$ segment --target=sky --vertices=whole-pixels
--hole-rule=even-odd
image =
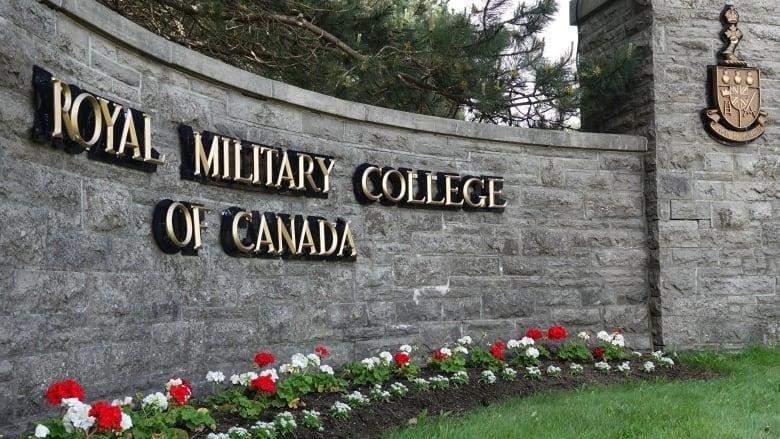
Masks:
[[[556,0],[559,6],[559,11],[554,21],[543,34],[546,42],[545,52],[545,56],[549,58],[557,58],[571,48],[572,43],[574,43],[576,51],[577,27],[569,25],[569,0]],[[481,6],[485,0],[450,0],[449,5],[453,8],[461,9],[464,7],[470,8],[473,2]],[[536,0],[525,0],[526,2],[531,3]],[[516,0],[517,3],[522,0]]]

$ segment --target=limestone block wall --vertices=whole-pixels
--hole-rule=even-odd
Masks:
[[[736,347],[758,342],[777,342],[780,337],[780,298],[778,286],[780,271],[780,119],[780,5],[774,0],[746,0],[734,4],[740,14],[739,27],[745,35],[736,52],[762,72],[762,109],[770,114],[767,131],[763,137],[745,146],[727,146],[712,140],[705,132],[700,113],[707,105],[707,65],[716,63],[716,55],[723,46],[719,38],[723,28],[719,18],[724,2],[710,1],[653,2],[657,176],[661,274],[660,283],[664,340],[667,345]]]
[[[413,115],[334,99],[249,74],[171,43],[118,16],[91,0],[45,1],[12,0],[0,2],[0,296],[0,432],[15,433],[47,412],[41,394],[51,381],[72,376],[85,384],[89,398],[122,396],[132,391],[158,389],[171,374],[201,381],[207,370],[244,371],[257,349],[272,349],[281,359],[324,342],[337,362],[358,359],[377,350],[411,342],[427,349],[466,333],[478,339],[515,336],[531,325],[564,324],[573,330],[621,327],[634,347],[650,348],[647,268],[648,254],[643,186],[645,138],[514,129]],[[67,83],[150,115],[153,146],[167,157],[156,172],[145,172],[72,154],[31,140],[35,107],[31,72],[36,64]],[[331,156],[336,160],[328,198],[315,198],[206,185],[179,177],[182,157],[178,129],[181,124],[260,144]],[[231,257],[222,250],[218,235],[221,211],[229,207],[350,220],[358,250],[355,262]],[[354,169],[366,162],[385,166],[503,177],[504,212],[422,209],[358,204],[351,187]],[[192,202],[211,208],[199,256],[163,254],[152,237],[153,207],[164,198]],[[744,204],[749,212],[774,208],[771,204]],[[777,237],[767,221],[766,237]]]
[[[612,132],[647,133],[649,150],[645,167],[649,177],[645,184],[651,254],[648,271],[650,279],[651,311],[655,344],[673,347],[735,347],[753,343],[777,342],[780,337],[780,298],[778,294],[780,206],[780,155],[778,129],[778,66],[780,8],[774,0],[745,0],[736,3],[744,36],[737,53],[762,72],[762,109],[770,114],[767,132],[759,139],[744,146],[729,146],[712,140],[705,131],[700,112],[708,106],[707,66],[717,63],[717,54],[723,47],[720,37],[723,30],[719,17],[725,2],[712,0],[647,1],[643,0],[580,0],[581,4],[599,5],[586,10],[593,15],[581,18],[580,37],[594,42],[585,57],[601,53],[596,50],[619,43],[626,20],[608,11],[628,3],[644,7],[652,17],[645,22],[643,32],[652,34],[651,49],[642,61],[652,64],[652,73],[645,80],[652,84],[651,113],[633,114],[634,123]],[[627,97],[626,104],[620,111],[634,112],[634,98]],[[595,30],[596,25],[600,29],[618,29],[611,39]]]

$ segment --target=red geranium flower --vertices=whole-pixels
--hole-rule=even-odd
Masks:
[[[443,360],[450,357],[448,355],[444,353],[439,350],[438,350],[434,352],[433,357],[434,359],[439,360]]]
[[[402,352],[397,352],[394,356],[394,360],[395,362],[398,366],[403,367],[409,364],[410,360],[410,356],[408,353],[404,352],[400,351]]]
[[[559,340],[563,340],[567,337],[567,333],[566,329],[562,326],[554,325],[549,328],[547,332],[549,340],[553,340],[554,341]]]
[[[95,418],[97,430],[102,432],[112,430],[118,432],[122,431],[121,423],[122,415],[120,408],[118,406],[114,406],[105,401],[98,401],[93,404],[88,413],[88,415]]]
[[[51,384],[47,390],[46,394],[46,398],[49,403],[53,405],[59,405],[63,399],[70,398],[75,398],[82,402],[84,398],[84,392],[82,386],[77,381],[68,379]]]
[[[254,358],[254,362],[256,363],[258,367],[264,367],[274,363],[275,359],[273,355],[268,352],[264,351],[256,354]]]
[[[604,349],[601,347],[594,347],[591,352],[594,358],[598,359],[602,359],[604,355]]]
[[[257,378],[253,379],[250,383],[250,387],[260,392],[271,394],[276,393],[276,384],[273,379],[270,375],[262,375]]]
[[[314,351],[319,357],[324,358],[328,356],[329,355],[329,351],[325,346],[321,345],[317,345],[314,350]]]
[[[543,338],[544,336],[543,332],[538,328],[536,327],[532,327],[527,330],[526,335],[526,336],[535,340],[537,340]]]
[[[498,340],[491,346],[490,351],[491,355],[496,358],[500,360],[504,360],[504,350],[506,347],[505,343],[499,340]]]
[[[190,387],[184,384],[180,385],[172,386],[168,389],[169,396],[175,400],[179,405],[185,405],[188,401],[192,393]]]

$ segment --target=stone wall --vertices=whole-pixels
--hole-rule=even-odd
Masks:
[[[642,177],[645,140],[639,137],[513,129],[408,114],[334,99],[252,75],[175,45],[144,30],[90,0],[48,1],[11,0],[0,3],[0,173],[0,431],[12,434],[46,413],[41,394],[51,381],[71,376],[85,383],[89,399],[118,397],[132,391],[157,389],[173,374],[200,381],[209,368],[235,373],[249,368],[252,353],[267,348],[283,358],[321,342],[329,346],[337,363],[407,342],[430,348],[463,334],[487,338],[516,336],[529,325],[565,324],[572,330],[622,327],[635,348],[651,347],[647,309],[647,246]],[[34,109],[32,79],[33,65],[39,65],[64,81],[150,114],[153,146],[168,158],[153,174],[77,156],[30,140]],[[179,124],[273,146],[329,155],[337,159],[329,198],[308,198],[207,185],[180,179]],[[217,238],[221,211],[230,206],[267,211],[347,219],[353,226],[359,254],[355,262],[234,258],[224,253]],[[358,204],[352,191],[352,173],[364,161],[387,166],[505,177],[504,194],[509,204],[503,213],[409,209],[392,206]],[[201,203],[211,210],[200,256],[167,255],[157,247],[151,233],[153,206],[165,198]]]
[[[656,318],[654,342],[659,345],[693,347],[735,347],[753,343],[777,342],[780,335],[780,299],[777,285],[780,249],[780,133],[777,127],[779,95],[780,10],[775,0],[745,0],[736,4],[744,37],[738,49],[740,55],[762,72],[762,110],[769,112],[768,130],[762,137],[746,146],[728,146],[712,140],[705,131],[700,112],[707,107],[707,65],[717,64],[717,54],[722,48],[720,14],[724,5],[721,0],[651,1],[652,18],[645,26],[652,31],[653,100],[651,117],[635,117],[634,125],[639,128],[625,127],[622,132],[644,132],[647,126],[649,154],[646,168],[655,179],[646,183],[648,207],[656,207],[647,214],[653,238],[653,222],[657,217],[658,283],[653,280],[654,265],[652,255],[649,264],[651,296],[657,286],[660,306],[650,308]],[[600,27],[623,28],[624,19],[607,15],[608,8],[625,1],[600,1],[605,5],[590,16],[580,30],[583,38],[594,29],[587,21],[597,19]],[[632,100],[627,100],[626,112],[632,108]]]

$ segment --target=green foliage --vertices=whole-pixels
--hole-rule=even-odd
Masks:
[[[236,386],[219,392],[207,399],[207,403],[218,410],[224,412],[233,413],[245,419],[256,419],[265,410],[272,405],[267,398],[256,399],[250,398],[247,394],[248,390],[241,386]]]
[[[480,369],[487,369],[496,372],[503,368],[504,362],[496,358],[487,350],[481,347],[476,347],[476,346],[471,349],[469,360],[471,366]]]
[[[167,411],[149,410],[142,410],[129,413],[133,422],[131,433],[134,439],[149,439],[161,436],[170,438],[188,438],[187,430],[195,432],[216,428],[216,422],[207,409],[185,405],[183,406],[172,406]]]
[[[277,390],[274,399],[277,405],[292,407],[297,407],[297,404],[301,397],[315,391],[315,379],[312,374],[305,372],[291,374],[277,384]]]
[[[362,363],[349,363],[344,368],[344,375],[353,385],[360,385],[373,386],[377,384],[382,384],[390,379],[392,371],[390,366],[382,364],[375,364],[371,367],[368,366]]]
[[[580,85],[580,105],[583,118],[583,128],[593,131],[602,131],[603,122],[609,119],[614,112],[624,108],[625,99],[630,96],[634,85],[638,68],[638,58],[633,54],[633,46],[629,45],[624,48],[614,51],[610,55],[597,58],[587,63],[580,63],[578,70],[578,77]]]
[[[416,364],[411,362],[404,366],[396,366],[394,373],[399,376],[401,376],[408,380],[412,380],[418,376],[420,371],[420,367]]]
[[[334,375],[322,372],[312,373],[314,389],[319,393],[329,393],[344,391],[348,385],[347,381]]]
[[[450,374],[465,370],[466,366],[466,359],[464,355],[456,353],[449,357],[439,360],[432,357],[428,359],[428,366]]]
[[[562,343],[558,349],[556,356],[563,361],[578,361],[583,362],[592,360],[592,355],[588,347],[583,341],[575,340],[569,340]]]
[[[604,351],[604,356],[603,354],[604,361],[623,360],[630,359],[630,354],[626,351],[624,347],[610,343],[602,344]]]
[[[558,8],[556,0],[537,0],[533,2],[514,2],[509,0],[476,1],[471,9],[452,10],[447,0],[342,0],[327,2],[316,0],[273,1],[267,0],[99,0],[105,4],[157,33],[182,44],[266,77],[341,98],[400,110],[451,118],[461,118],[490,123],[560,129],[576,111],[577,97],[570,55],[558,60],[543,59],[544,42],[538,37]]]

